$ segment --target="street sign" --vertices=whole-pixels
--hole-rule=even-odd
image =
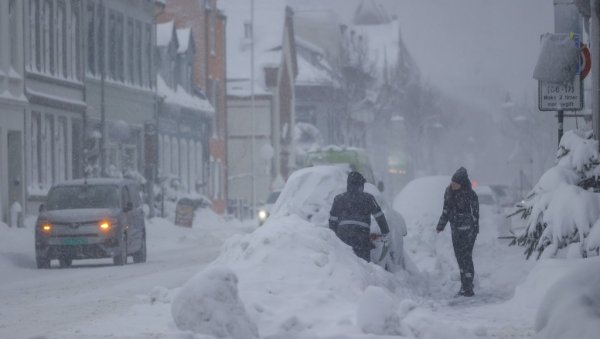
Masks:
[[[566,111],[577,111],[583,109],[583,88],[580,74],[577,74],[573,82],[561,84],[557,84],[539,81],[539,111],[557,111],[561,110]]]
[[[543,81],[539,81],[538,92],[538,107],[540,111],[578,111],[583,109],[583,97],[582,70],[585,66],[580,58],[579,64],[577,65],[576,74],[573,81],[562,83],[555,83]],[[553,37],[557,38],[563,36],[567,36],[579,50],[581,46],[580,34],[554,34]]]

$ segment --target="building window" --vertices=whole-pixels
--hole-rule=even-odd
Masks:
[[[179,143],[177,139],[178,138],[173,137],[172,139],[171,137],[171,174],[175,175],[175,176],[179,177]]]
[[[149,88],[153,88],[153,73],[154,75],[152,62],[153,48],[152,25],[146,23],[145,30],[145,35],[146,51],[145,51],[147,75],[146,76],[147,81],[146,83]]]
[[[96,74],[96,56],[97,52],[96,47],[96,42],[95,29],[96,25],[95,10],[95,4],[90,2],[88,5],[87,14],[87,62],[87,66],[90,73],[94,75]]]
[[[216,40],[215,13],[210,13],[209,16],[209,46],[211,55],[216,55]]]
[[[80,20],[81,16],[80,13],[81,9],[77,0],[72,0],[71,5],[70,35],[71,45],[71,74],[75,79],[80,80],[82,71],[81,64],[81,39]]]
[[[62,77],[67,78],[68,74],[67,58],[68,54],[67,47],[67,26],[66,5],[64,1],[57,1],[56,36],[57,38],[57,75]]]
[[[42,152],[41,147],[42,143],[41,136],[41,114],[38,112],[31,112],[31,124],[30,128],[31,148],[30,158],[31,166],[30,180],[31,184],[30,184],[33,189],[40,189],[41,187],[42,178],[41,174],[42,172],[40,168],[42,162],[41,157]]]
[[[58,118],[55,139],[57,157],[56,162],[56,181],[58,182],[66,180],[68,177],[67,168],[68,160],[67,153],[68,155],[67,142],[67,120],[63,117]]]
[[[124,19],[123,15],[118,15],[116,23],[116,34],[117,42],[116,40],[117,47],[116,45],[117,71],[117,79],[122,82],[126,81],[125,80],[124,63],[124,42],[125,38],[124,25]]]
[[[203,150],[203,146],[201,142],[196,142],[196,147],[195,151],[196,153],[195,157],[196,163],[196,169],[195,173],[196,177],[196,181],[201,183],[204,184],[204,176],[203,178],[204,172]],[[204,191],[201,193],[205,193]]]
[[[14,71],[18,72],[19,69],[18,64],[18,49],[17,24],[18,20],[17,19],[16,0],[9,0],[9,24],[10,46],[10,63]]]
[[[135,68],[134,47],[135,42],[134,37],[134,25],[133,21],[130,17],[127,21],[127,59],[128,67],[127,65],[128,80],[131,84],[135,84]]]
[[[112,79],[115,80],[117,79],[117,60],[116,62],[117,54],[117,43],[116,33],[117,35],[116,28],[116,16],[114,12],[110,12],[109,17],[109,49],[108,54],[109,52],[109,74]]]
[[[181,155],[180,153],[181,165],[181,173],[183,186],[189,191],[189,160],[188,145],[187,140],[183,139],[180,142],[180,149]]]
[[[29,61],[28,65],[30,70],[34,70],[35,69],[39,71],[40,67],[39,58],[39,34],[39,0],[31,0],[29,8]]]
[[[42,43],[43,55],[43,71],[51,74],[55,74],[55,52],[54,29],[54,18],[53,14],[54,8],[54,4],[52,0],[45,0],[44,2],[42,15],[43,21]]]
[[[54,162],[55,160],[55,153],[53,152],[55,143],[54,136],[54,116],[47,114],[44,120],[42,144],[43,153],[42,155],[43,157],[42,166],[40,169],[42,172],[43,184],[44,190],[50,187],[54,180],[56,171],[55,170]]]
[[[136,24],[136,28],[135,41],[136,45],[135,52],[135,64],[137,68],[137,84],[141,86],[143,85],[143,75],[142,52],[143,54],[142,45],[142,26],[139,20]]]

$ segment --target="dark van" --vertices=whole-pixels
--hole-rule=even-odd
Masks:
[[[74,259],[103,258],[112,258],[115,265],[123,265],[127,263],[127,257],[132,255],[134,263],[146,262],[146,234],[145,223],[138,183],[123,179],[82,179],[56,184],[49,190],[45,204],[41,205],[35,229],[35,242],[36,262],[38,268],[50,268],[50,261],[57,258],[61,267],[69,267]]]

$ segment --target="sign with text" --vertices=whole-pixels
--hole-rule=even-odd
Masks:
[[[540,81],[539,84],[539,111],[577,111],[583,109],[583,89],[581,77],[578,73],[573,82],[559,84]]]

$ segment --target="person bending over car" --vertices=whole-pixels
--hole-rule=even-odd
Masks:
[[[375,199],[371,194],[364,192],[365,178],[359,173],[354,171],[349,173],[347,180],[347,192],[337,195],[334,200],[330,213],[329,226],[342,241],[351,247],[357,256],[369,262],[370,260],[370,252],[374,247],[370,239],[370,229],[371,215],[375,218],[381,231],[383,241],[386,245],[388,240],[389,228],[385,216]]]

